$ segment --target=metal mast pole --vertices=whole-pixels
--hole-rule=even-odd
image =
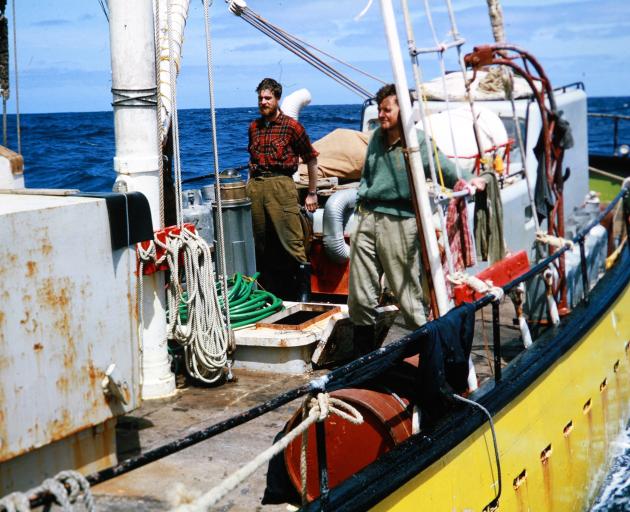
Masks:
[[[399,106],[402,126],[409,154],[409,160],[412,172],[413,188],[416,194],[415,199],[420,215],[422,232],[426,245],[420,249],[425,250],[429,264],[431,276],[440,315],[444,315],[450,308],[449,298],[432,219],[432,214],[422,161],[420,155],[416,128],[413,118],[412,107],[409,95],[407,81],[393,7],[391,0],[381,0],[381,8],[397,95]]]
[[[114,168],[117,174],[114,190],[119,192],[138,191],[143,193],[149,201],[154,229],[160,228],[160,155],[158,150],[157,99],[155,56],[155,41],[152,0],[109,0],[109,18],[112,70],[112,85],[116,151],[114,159]],[[148,276],[141,276],[143,289],[142,300],[143,315],[141,356],[142,360],[142,395],[144,399],[168,396],[175,392],[175,378],[170,369],[167,348],[165,299],[164,294],[164,273],[158,272]]]

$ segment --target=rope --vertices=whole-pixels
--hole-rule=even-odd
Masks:
[[[492,295],[496,301],[501,301],[504,296],[503,288],[497,286],[493,286],[491,282],[484,281],[475,276],[469,275],[463,272],[458,272],[448,276],[448,280],[453,284],[458,285],[466,285],[474,291],[482,295]]]
[[[221,263],[221,288],[223,291],[223,295],[227,295],[227,270],[225,252],[225,246],[222,203],[220,180],[218,147],[215,102],[212,50],[211,27],[209,12],[209,0],[203,0],[204,12],[206,44],[207,67],[211,121],[212,142],[215,183],[215,198],[217,209],[217,237],[219,256]],[[227,301],[224,301],[224,312],[226,332],[223,334],[228,338],[229,344],[230,352],[234,352],[235,348],[234,338],[231,327],[230,313]]]
[[[525,349],[529,348],[532,344],[532,339],[526,319],[523,313],[523,306],[526,296],[525,283],[520,283],[514,290],[511,295],[515,308],[518,323],[523,343]]]
[[[41,485],[24,493],[18,492],[11,493],[0,500],[0,512],[27,512],[31,511],[30,501],[28,496],[39,495],[53,495],[56,505],[59,505],[64,512],[71,512],[74,508],[72,505],[82,500],[85,511],[92,512],[96,511],[93,497],[88,480],[81,474],[76,471],[66,470],[60,472],[52,478],[44,480]]]
[[[227,346],[225,324],[221,311],[221,305],[214,282],[215,274],[209,246],[203,238],[183,227],[179,234],[171,231],[167,235],[164,243],[156,237],[145,250],[138,244],[137,248],[141,274],[144,263],[149,262],[159,265],[166,262],[170,271],[170,279],[167,288],[167,300],[169,315],[166,335],[184,347],[187,372],[193,377],[207,383],[213,383],[220,379],[227,362]],[[186,309],[186,318],[178,312],[182,303]],[[156,254],[157,247],[164,249],[164,254],[158,258]],[[180,263],[183,259],[184,268],[180,270]],[[184,280],[186,288],[181,285]]]
[[[254,473],[257,469],[266,464],[276,455],[283,451],[288,445],[315,423],[324,421],[331,413],[354,424],[359,424],[363,423],[363,417],[355,408],[339,399],[330,396],[326,393],[319,393],[316,398],[311,398],[309,404],[310,408],[306,418],[280,440],[264,451],[247,464],[223,480],[220,484],[190,503],[181,505],[174,509],[177,512],[189,512],[206,511],[215,505],[231,491],[238,487],[242,482]]]
[[[536,241],[540,243],[546,244],[557,248],[561,248],[565,247],[569,249],[572,249],[574,245],[573,241],[560,237],[550,235],[544,232],[540,231],[536,233]]]
[[[174,47],[175,43],[172,28],[173,21],[172,4],[169,0],[167,3],[167,16],[168,50],[169,74],[172,125],[173,147],[173,156],[175,183],[176,217],[178,226],[182,226],[183,220],[182,214],[183,206],[182,202],[181,167],[178,122],[178,113],[176,91],[178,63],[176,67],[175,51]]]
[[[554,286],[554,275],[553,271],[548,267],[543,273],[543,279],[545,283],[546,287],[546,296],[548,309],[550,320],[553,325],[557,325],[560,323],[560,319],[553,291]],[[585,297],[588,291],[589,290],[584,290]]]

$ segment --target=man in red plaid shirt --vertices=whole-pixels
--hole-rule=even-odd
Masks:
[[[257,268],[261,273],[261,283],[269,290],[275,293],[287,293],[301,301],[308,301],[310,292],[310,268],[305,251],[303,230],[300,218],[298,193],[292,175],[296,172],[300,158],[308,165],[309,185],[304,207],[314,213],[318,205],[316,185],[318,152],[312,146],[304,128],[298,121],[282,113],[278,104],[282,91],[282,85],[270,78],[264,78],[257,88],[259,110],[262,116],[250,123],[248,149],[250,156],[249,170],[251,175],[247,185],[247,192],[252,202],[252,217],[255,241]],[[295,272],[287,274],[286,255],[295,266]]]

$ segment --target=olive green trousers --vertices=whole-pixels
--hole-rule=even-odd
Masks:
[[[252,203],[251,208],[254,237],[258,270],[262,270],[266,260],[278,252],[278,242],[287,254],[299,264],[307,262],[304,244],[304,238],[299,209],[298,196],[295,184],[291,177],[286,176],[252,177],[247,184],[246,192]]]
[[[355,325],[373,325],[376,321],[376,310],[381,294],[381,280],[384,275],[390,289],[394,293],[408,328],[417,328],[426,323],[427,310],[423,300],[423,282],[421,268],[419,243],[415,218],[405,218],[371,211],[364,208],[358,208],[355,212],[357,227],[351,237],[350,252],[350,265],[348,305],[350,318]]]

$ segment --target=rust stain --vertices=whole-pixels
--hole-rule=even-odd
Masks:
[[[130,292],[127,292],[128,309],[129,317],[134,319],[136,323],[139,321],[138,313],[138,309],[139,308],[135,307],[134,298]]]
[[[545,498],[546,506],[549,511],[553,510],[553,494],[552,473],[550,456],[551,454],[551,446],[550,446],[541,452],[541,460],[543,479]]]
[[[68,288],[72,287],[72,284],[68,278],[59,279],[56,283],[52,278],[47,278],[43,280],[38,292],[38,295],[43,304],[52,308],[66,308],[70,303],[70,296]]]
[[[59,391],[63,394],[67,394],[69,392],[70,388],[70,384],[68,379],[66,376],[62,375],[57,379],[56,386]]]
[[[88,364],[88,375],[90,382],[90,387],[92,388],[100,382],[104,375],[104,372],[94,367],[93,363],[90,356]]]
[[[67,340],[67,344],[66,349],[63,354],[63,361],[64,369],[71,373],[74,369],[74,365],[76,358],[76,350],[74,344],[74,340],[70,335]]]
[[[72,419],[70,413],[67,409],[63,409],[61,413],[59,418],[51,421],[48,425],[46,430],[49,434],[52,443],[53,442],[63,439],[72,433]]]
[[[0,345],[4,343],[4,326],[3,326],[5,319],[5,315],[1,310],[0,312]]]
[[[34,261],[30,260],[26,262],[27,268],[26,278],[27,277],[33,277],[37,272],[37,263]]]
[[[38,342],[33,345],[33,349],[37,352],[39,352],[43,350],[43,344],[42,344]]]
[[[26,316],[20,320],[20,324],[24,327],[25,331],[30,334],[34,334],[37,330],[38,326],[38,322],[35,318],[31,318],[31,313],[27,308],[24,312]]]
[[[41,253],[45,256],[46,256],[50,255],[53,249],[52,245],[48,239],[47,239],[42,242],[40,246],[41,248]]]

